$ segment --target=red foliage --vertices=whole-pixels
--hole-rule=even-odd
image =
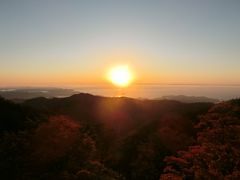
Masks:
[[[72,144],[76,141],[79,134],[79,131],[80,125],[76,122],[68,117],[64,116],[52,116],[54,117],[50,117],[48,121],[41,124],[39,126],[35,131],[35,134],[32,139],[33,139],[33,146],[34,148],[32,156],[40,161],[43,161],[55,159],[61,156],[72,147]]]
[[[172,177],[173,180],[175,177],[181,177],[184,179],[240,179],[240,124],[240,109],[239,105],[233,104],[229,102],[227,103],[218,104],[209,111],[205,116],[201,117],[199,122],[196,127],[199,129],[199,133],[197,135],[197,139],[198,145],[194,146],[190,146],[187,151],[179,151],[177,157],[172,156],[164,158],[167,163],[167,166],[164,170],[165,174],[161,175],[161,179],[167,179],[167,177]]]

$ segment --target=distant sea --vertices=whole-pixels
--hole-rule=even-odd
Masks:
[[[95,95],[105,96],[110,97],[124,96],[128,97],[146,99],[160,99],[163,97],[172,97],[181,95],[186,96],[202,97],[206,97],[219,100],[227,100],[231,99],[240,98],[240,85],[170,85],[148,84],[139,84],[131,85],[125,88],[119,88],[109,85],[101,85],[82,85],[78,86],[52,87],[5,87],[0,88],[0,95],[6,98],[15,99],[24,99],[38,97],[65,97],[70,96],[77,93],[87,93]]]
[[[129,87],[125,88],[118,88],[110,86],[92,85],[87,85],[76,87],[71,87],[76,91],[88,93],[96,95],[107,96],[124,96],[136,98],[151,99],[160,98],[164,96],[175,95],[198,96],[203,96],[216,99],[223,100],[227,100],[235,98],[240,98],[240,85],[166,85],[150,84],[145,85],[133,85]]]

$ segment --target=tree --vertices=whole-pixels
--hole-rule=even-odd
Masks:
[[[240,100],[234,100],[232,101],[226,102],[216,105],[212,108],[209,111],[206,115],[201,117],[199,123],[195,126],[199,131],[197,135],[197,145],[189,147],[187,151],[178,151],[177,156],[171,156],[164,158],[167,165],[164,171],[165,174],[161,175],[160,179],[166,179],[170,176],[181,179],[230,179],[240,179],[240,104]]]

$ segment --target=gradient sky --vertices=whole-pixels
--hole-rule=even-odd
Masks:
[[[137,73],[137,83],[145,83],[222,84],[240,84],[240,0],[234,0],[125,0],[20,0],[0,0],[0,86],[63,85],[79,85],[83,83],[102,83],[104,75],[109,68],[116,64],[128,64]]]

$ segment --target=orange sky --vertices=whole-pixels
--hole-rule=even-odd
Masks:
[[[240,41],[239,37],[240,25],[239,1],[230,2],[220,0],[206,1],[177,1],[169,2],[144,0],[137,3],[125,0],[110,2],[112,1],[76,1],[72,2],[62,1],[55,3],[51,1],[22,1],[12,0],[14,1],[1,3],[0,10],[0,21],[1,25],[0,38],[0,86],[60,86],[88,84],[109,84],[104,75],[112,68],[117,65],[128,64],[136,76],[134,83],[186,84],[240,84]]]

